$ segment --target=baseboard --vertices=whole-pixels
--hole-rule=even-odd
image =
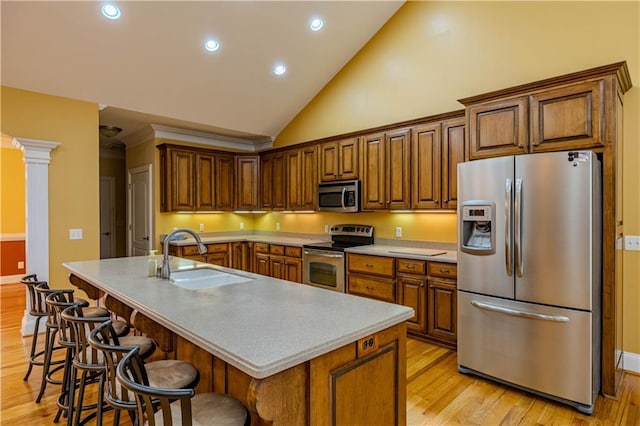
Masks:
[[[24,274],[20,274],[18,275],[14,275],[0,276],[0,285],[7,284],[20,283],[20,281],[24,276]]]
[[[631,353],[626,351],[623,355],[623,362],[624,370],[632,372],[640,375],[640,354]]]

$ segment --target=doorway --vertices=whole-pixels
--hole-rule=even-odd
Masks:
[[[153,246],[153,239],[152,180],[152,167],[149,163],[148,165],[143,166],[128,170],[128,208],[127,223],[128,233],[127,256],[138,256],[147,255]]]

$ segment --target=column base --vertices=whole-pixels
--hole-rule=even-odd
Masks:
[[[22,319],[21,334],[24,337],[28,336],[33,335],[34,329],[35,327],[36,317],[30,315],[26,309]],[[39,333],[45,332],[45,327],[40,327]]]

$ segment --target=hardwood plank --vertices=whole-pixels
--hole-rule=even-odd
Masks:
[[[407,399],[406,408],[408,425],[449,425],[453,424],[500,425],[640,425],[640,375],[625,373],[617,400],[599,396],[592,417],[582,414],[571,408],[537,396],[472,376],[457,373],[456,355],[455,351],[408,338],[406,351],[407,365]],[[56,403],[59,387],[50,384],[41,403],[37,405],[34,400],[39,388],[41,368],[35,366],[28,382],[22,382],[32,337],[20,337],[21,320],[25,307],[25,290],[22,284],[0,285],[0,329],[1,367],[0,374],[1,397],[0,425],[52,425],[57,410]],[[91,386],[87,394],[88,400],[96,400],[95,386]],[[113,412],[107,412],[104,417],[104,424],[112,424]],[[121,425],[132,424],[126,414],[121,417]]]

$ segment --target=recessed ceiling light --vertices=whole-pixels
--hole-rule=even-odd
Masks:
[[[287,70],[285,65],[283,64],[276,64],[273,69],[273,73],[277,75],[281,75],[285,74]]]
[[[310,25],[310,29],[313,31],[317,31],[321,29],[323,26],[323,20],[319,18],[313,18],[311,21]]]
[[[213,39],[209,39],[205,44],[205,49],[212,52],[215,51],[217,51],[219,49],[220,45],[218,41]]]
[[[101,9],[104,16],[109,19],[115,20],[120,18],[121,14],[121,13],[120,9],[116,6],[112,4],[104,4]]]

